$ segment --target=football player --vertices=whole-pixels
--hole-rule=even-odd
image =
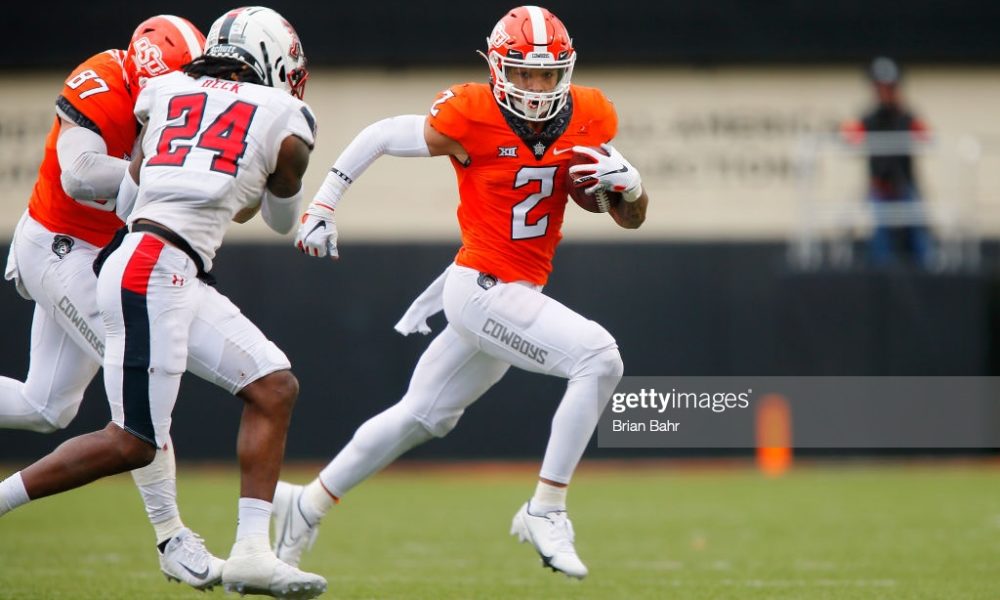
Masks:
[[[550,11],[533,5],[511,9],[496,25],[486,43],[491,83],[464,83],[440,92],[426,116],[401,116],[380,121],[363,130],[341,154],[303,218],[295,240],[301,251],[313,256],[336,255],[334,208],[345,190],[378,156],[449,156],[457,176],[461,201],[457,211],[463,242],[453,264],[417,299],[396,327],[402,333],[427,332],[426,317],[443,309],[449,322],[420,358],[402,401],[364,423],[344,449],[305,488],[279,482],[275,501],[276,549],[280,558],[295,565],[315,537],[321,517],[349,490],[414,446],[449,433],[467,408],[513,366],[569,379],[566,391],[555,415],[535,494],[515,514],[511,533],[533,544],[547,567],[583,579],[588,570],[575,551],[573,529],[566,512],[567,486],[606,404],[624,369],[615,339],[601,326],[543,294],[563,220],[568,191],[567,170],[591,193],[601,190],[621,193],[623,199],[610,210],[616,223],[634,229],[643,222],[648,201],[637,170],[607,143],[616,135],[617,119],[613,106],[600,90],[570,84],[576,53],[566,28]],[[569,166],[574,152],[586,155],[592,163]]]
[[[301,99],[307,74],[302,46],[292,26],[273,10],[247,6],[226,13],[212,25],[204,53],[177,71],[148,81],[136,100],[134,114],[144,124],[140,145],[117,195],[118,206],[131,206],[128,231],[103,263],[97,285],[97,302],[106,331],[103,367],[113,421],[104,430],[71,439],[44,458],[0,483],[0,514],[27,501],[58,493],[106,476],[148,464],[168,444],[172,410],[182,374],[201,345],[216,349],[218,361],[230,353],[248,353],[255,374],[263,364],[281,368],[268,372],[262,394],[243,397],[245,404],[237,445],[242,478],[236,541],[221,573],[226,590],[308,599],[325,592],[326,580],[280,562],[271,549],[268,532],[272,498],[282,458],[287,428],[298,387],[284,354],[207,282],[212,262],[230,221],[260,211],[268,225],[280,233],[292,230],[299,210],[301,181],[314,140],[315,119]],[[214,328],[195,339],[194,322],[205,317],[204,305],[215,303],[228,307],[243,326],[242,336],[264,342],[251,347],[232,346],[225,332]]]
[[[206,37],[185,18],[161,14],[143,21],[136,29],[127,50],[107,50],[88,59],[71,73],[55,103],[57,116],[46,141],[44,158],[27,208],[15,231],[5,275],[24,297],[35,301],[29,371],[24,382],[0,377],[0,427],[50,432],[67,427],[77,413],[85,390],[101,365],[106,343],[96,303],[96,276],[91,267],[97,253],[123,224],[115,212],[115,200],[138,131],[133,109],[137,95],[148,79],[177,69],[201,54]],[[209,589],[221,579],[222,561],[209,553],[200,537],[182,524],[176,501],[174,449],[168,442],[150,465],[132,473],[155,531],[161,569],[169,579],[180,580],[199,589]],[[221,385],[246,365],[228,365],[220,369],[192,363],[193,371]],[[204,330],[213,319],[197,323],[194,328]]]

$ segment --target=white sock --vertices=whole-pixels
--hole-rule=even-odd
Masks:
[[[535,493],[529,504],[529,513],[539,516],[555,511],[566,511],[566,499],[568,488],[567,486],[560,487],[539,481],[537,485]]]
[[[258,536],[269,537],[269,527],[272,508],[272,503],[257,498],[240,498],[238,505],[238,524],[236,538],[237,542],[249,537]]]
[[[168,441],[166,450],[158,449],[152,463],[144,467],[132,471],[131,473],[143,499],[147,515],[156,533],[156,543],[159,545],[177,535],[184,527],[180,517],[176,499],[176,468],[172,443]]]
[[[300,508],[303,515],[309,523],[314,524],[320,521],[325,514],[333,507],[335,503],[334,499],[317,478],[304,487],[300,500]]]
[[[30,501],[21,476],[21,472],[19,471],[0,482],[0,516]]]

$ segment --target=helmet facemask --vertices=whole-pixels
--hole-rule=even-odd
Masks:
[[[513,113],[526,120],[538,122],[549,120],[561,111],[568,101],[572,73],[575,60],[575,52],[562,60],[551,58],[526,60],[511,57],[509,51],[508,56],[503,56],[497,52],[491,52],[489,58],[493,84],[493,92],[498,102]]]
[[[496,25],[487,40],[487,53],[483,55],[489,65],[493,94],[499,104],[521,118],[535,122],[547,121],[559,113],[568,102],[572,72],[576,57],[571,38],[562,22],[547,10],[536,6],[522,6],[509,11]]]

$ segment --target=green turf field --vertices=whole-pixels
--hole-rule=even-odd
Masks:
[[[766,480],[750,469],[673,466],[636,470],[590,469],[580,474],[570,494],[570,512],[577,530],[577,548],[592,572],[582,583],[542,569],[532,549],[508,536],[510,517],[533,490],[531,471],[391,471],[360,487],[327,517],[315,548],[301,565],[329,579],[328,598],[543,598],[822,599],[865,598],[891,599],[1000,598],[1000,468],[980,465],[925,465],[834,465],[803,467],[778,480]],[[29,505],[0,519],[0,599],[205,598],[196,591],[165,580],[159,573],[150,531],[130,479],[126,475]],[[224,558],[234,537],[237,481],[231,473],[181,466],[180,492],[186,523],[205,536],[209,548]],[[305,482],[313,471],[290,470],[287,478]]]

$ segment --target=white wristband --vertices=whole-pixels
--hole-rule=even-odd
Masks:
[[[625,202],[632,203],[639,199],[642,195],[644,191],[641,183],[633,188],[622,193],[622,197]]]
[[[350,186],[351,180],[334,166],[328,173],[316,194],[314,199],[335,209],[339,200]]]

